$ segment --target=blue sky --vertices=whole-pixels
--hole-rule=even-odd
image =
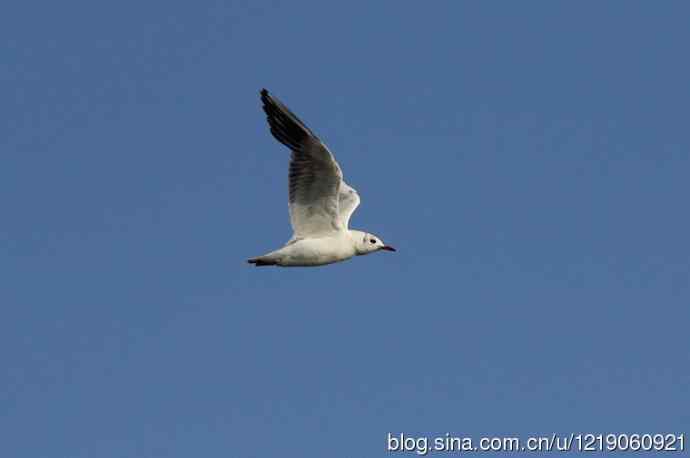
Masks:
[[[690,171],[688,5],[684,2],[179,2],[9,2],[0,19],[3,57],[0,63],[0,222],[0,407],[1,455],[15,457],[321,457],[386,456],[386,434],[481,436],[590,432],[689,433],[690,212]],[[263,86],[275,93],[328,144],[363,201],[351,226],[373,232],[399,249],[317,269],[252,269],[244,260],[282,245],[290,236],[286,202],[288,151],[270,137],[257,96]]]

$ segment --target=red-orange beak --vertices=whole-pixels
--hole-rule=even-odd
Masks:
[[[394,252],[398,251],[397,250],[391,246],[384,245],[381,249],[384,250]]]

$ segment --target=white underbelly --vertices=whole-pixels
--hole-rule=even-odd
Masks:
[[[299,240],[282,249],[283,252],[279,264],[285,266],[311,266],[328,264],[345,260],[355,256],[355,251],[349,238],[334,237],[330,238],[308,239]]]

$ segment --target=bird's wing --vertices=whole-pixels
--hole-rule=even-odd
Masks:
[[[339,215],[340,221],[344,228],[348,229],[351,216],[359,205],[360,203],[360,198],[356,190],[348,185],[346,182],[342,181],[339,193]]]
[[[342,179],[342,173],[338,164],[332,154],[313,132],[308,128],[282,103],[263,89],[260,94],[271,132],[278,141],[290,148],[292,152],[289,168],[289,211],[294,234],[293,239],[303,237],[318,236],[338,231],[343,229],[339,212],[339,198]]]

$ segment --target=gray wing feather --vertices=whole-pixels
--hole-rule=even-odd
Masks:
[[[341,191],[342,173],[331,152],[305,124],[276,98],[263,89],[260,94],[271,132],[276,139],[291,149],[292,153],[289,168],[289,210],[294,233],[293,238],[319,235],[344,229],[341,222],[339,206]]]
[[[341,224],[346,228],[349,228],[349,221],[353,213],[360,204],[360,198],[356,190],[343,181],[341,184],[339,195],[339,215]]]

